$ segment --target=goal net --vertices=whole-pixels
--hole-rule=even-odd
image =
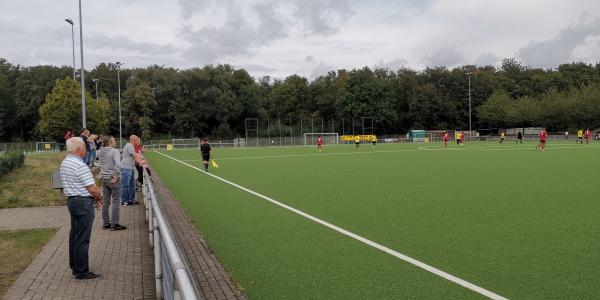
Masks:
[[[199,148],[199,139],[197,138],[194,138],[190,139],[172,139],[173,150],[174,149],[195,149]]]
[[[304,144],[305,146],[312,145],[316,145],[318,137],[321,136],[323,140],[323,144],[338,144],[339,140],[338,133],[305,133],[304,136]]]
[[[60,147],[58,143],[56,142],[36,142],[36,152],[56,152],[60,151]]]

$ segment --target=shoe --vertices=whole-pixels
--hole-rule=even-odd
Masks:
[[[88,272],[81,275],[76,276],[75,278],[78,280],[85,280],[98,279],[102,278],[102,275],[93,273],[92,272]]]
[[[130,205],[139,205],[139,202],[137,201],[133,201],[135,202],[131,202]]]
[[[127,227],[119,224],[115,224],[117,225],[113,225],[110,229],[112,231],[124,230],[128,228]]]
[[[127,206],[131,204],[129,202],[125,202],[120,205],[125,206]]]
[[[110,229],[111,227],[111,225],[109,224],[104,224],[103,227],[103,229]]]

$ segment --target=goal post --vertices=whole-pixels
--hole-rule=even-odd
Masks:
[[[199,148],[199,139],[197,138],[193,138],[189,139],[172,139],[173,150],[174,149],[190,149]]]
[[[35,151],[38,152],[58,152],[60,151],[60,147],[58,143],[56,142],[36,142],[36,146]]]
[[[334,133],[330,132],[328,133],[304,133],[304,145],[307,146],[312,145],[316,145],[317,143],[317,139],[320,135],[321,136],[324,144],[338,144],[339,142],[339,138],[338,133]]]

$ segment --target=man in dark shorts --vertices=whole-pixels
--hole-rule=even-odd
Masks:
[[[208,172],[208,169],[210,158],[211,147],[209,143],[207,138],[204,138],[200,147],[204,168],[205,172]]]
[[[519,131],[517,135],[517,139],[516,142],[518,145],[519,141],[522,145],[523,143],[523,135],[521,131]]]

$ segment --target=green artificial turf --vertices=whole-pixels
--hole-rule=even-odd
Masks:
[[[443,148],[439,144],[363,145],[357,150],[353,145],[328,146],[321,154],[313,147],[214,149],[212,154],[222,168],[209,170],[214,174],[270,197],[511,299],[577,299],[597,297],[600,293],[600,202],[596,188],[600,144],[549,143],[547,152],[536,151],[534,142],[525,144],[483,142]],[[261,199],[226,184],[156,153],[148,152],[146,156],[208,240],[225,267],[251,298],[287,299],[300,298],[461,298],[480,297],[473,292]],[[199,152],[183,150],[163,153],[200,167]]]

